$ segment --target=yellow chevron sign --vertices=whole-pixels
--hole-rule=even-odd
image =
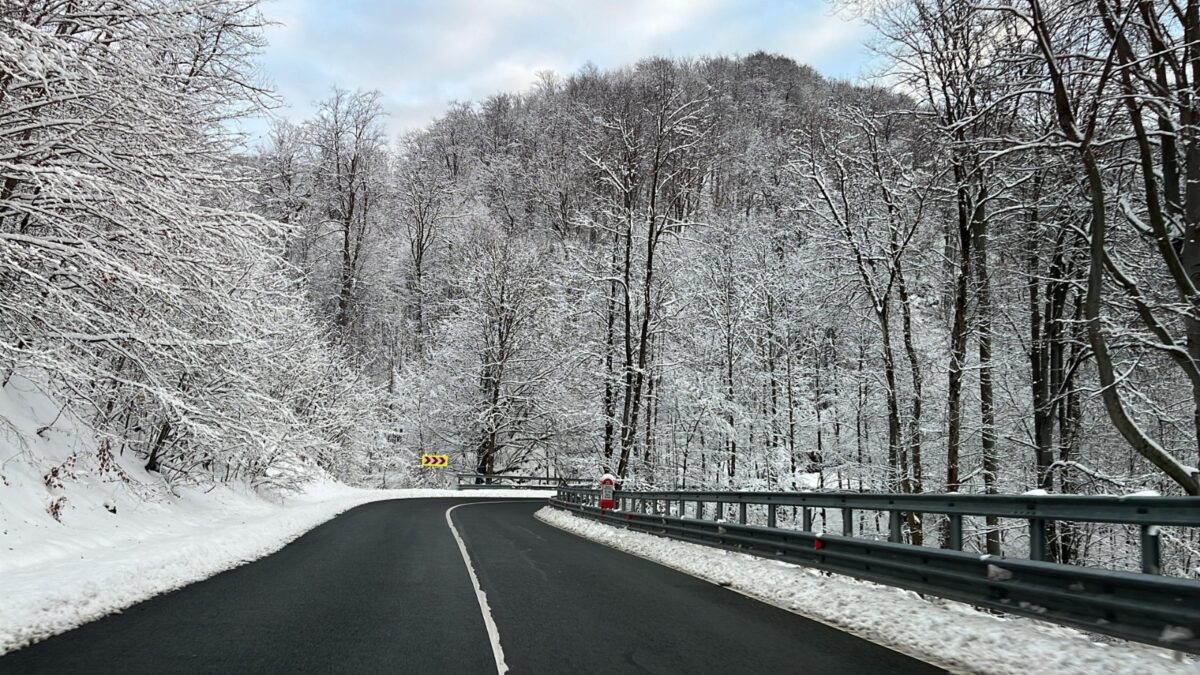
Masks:
[[[448,455],[442,454],[421,454],[421,467],[430,467],[443,468],[448,466],[449,459]]]

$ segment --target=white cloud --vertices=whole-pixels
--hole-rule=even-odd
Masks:
[[[332,86],[381,90],[392,114],[391,129],[397,132],[426,124],[452,100],[478,100],[496,92],[525,89],[542,69],[568,74],[587,62],[614,68],[657,54],[679,56],[770,50],[816,65],[853,45],[865,32],[861,24],[831,15],[820,0],[774,0],[758,2],[723,0],[446,0],[441,2],[369,0],[272,0],[263,7],[267,19],[279,23],[268,30],[264,68],[289,105],[282,115],[302,118]],[[844,74],[843,64],[835,59],[834,66]]]

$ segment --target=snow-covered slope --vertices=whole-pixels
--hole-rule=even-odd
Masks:
[[[5,534],[0,564],[0,654],[66,630],[158,594],[163,593],[270,554],[312,528],[357,505],[377,500],[431,497],[512,497],[511,491],[475,491],[466,493],[444,490],[362,490],[329,484],[278,504],[227,490],[204,499],[194,494],[174,504],[150,504],[105,526],[88,530],[73,528],[38,541],[26,537],[26,543],[15,547]]]
[[[316,480],[306,494],[290,498],[257,492],[242,485],[168,486],[160,475],[145,471],[138,457],[109,452],[88,428],[34,382],[15,375],[0,390],[0,577],[16,567],[51,565],[62,560],[76,559],[88,551],[190,533],[235,517],[246,520],[260,518],[297,504],[322,502],[345,496],[349,490],[312,468]]]
[[[365,490],[346,487],[318,473],[304,493],[285,496],[261,494],[244,486],[170,487],[131,456],[100,457],[98,441],[85,425],[60,411],[60,406],[30,381],[14,376],[0,394],[0,654],[160,594],[271,553],[315,526],[356,505],[383,499],[443,496],[474,497],[512,496],[504,491]]]

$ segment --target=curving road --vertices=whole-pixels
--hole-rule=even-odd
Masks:
[[[358,507],[310,531],[273,555],[145,602],[0,658],[0,673],[495,673],[500,658],[512,673],[941,673],[927,664],[695,578],[557,530],[533,518],[542,500],[455,499],[390,500]],[[482,588],[492,628],[491,635],[474,583]],[[464,561],[462,547],[469,553],[475,580]]]

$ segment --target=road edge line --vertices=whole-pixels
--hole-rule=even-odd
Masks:
[[[459,507],[488,502],[468,502],[455,505],[446,510],[445,517],[450,530],[456,541],[472,583],[490,641],[498,675],[505,675],[508,670],[500,640],[498,628],[491,613],[487,599],[476,574],[464,541],[460,535],[451,518],[452,512]]]
[[[805,613],[779,602],[769,597],[721,583],[720,581],[634,551],[627,550],[603,541],[591,538],[560,526],[541,517],[535,511],[534,518],[545,525],[574,536],[647,561],[706,582],[748,598],[815,622],[916,660],[955,675],[974,675],[975,671],[968,670],[959,665],[945,662],[935,656],[893,641],[887,641],[881,636],[834,623],[823,618]],[[655,535],[633,530],[622,530],[638,534]],[[621,529],[604,523],[597,523],[621,531]],[[591,519],[581,519],[587,522],[599,522]],[[681,541],[668,538],[671,541]]]

